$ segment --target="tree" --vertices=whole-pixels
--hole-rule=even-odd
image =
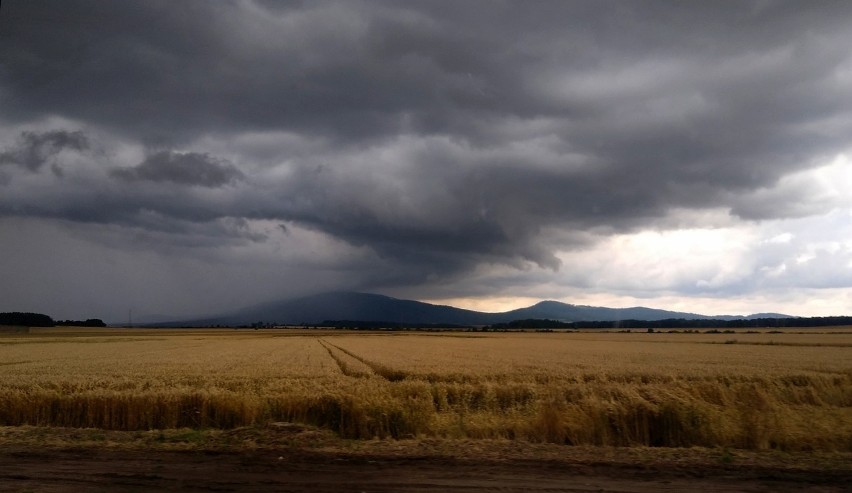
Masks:
[[[33,327],[53,327],[55,324],[52,318],[44,314],[25,312],[5,312],[0,314],[0,325],[15,325]]]

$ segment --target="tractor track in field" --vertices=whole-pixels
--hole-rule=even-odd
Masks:
[[[340,355],[335,353],[331,348],[361,363],[371,370],[376,375],[388,381],[393,382],[399,381],[408,377],[408,373],[400,370],[394,369],[389,367],[362,357],[346,349],[331,343],[322,339],[319,339],[321,345],[323,345],[338,365],[343,373],[347,375],[347,371],[352,371],[350,366],[346,363]]]
[[[358,378],[368,378],[376,376],[376,373],[362,360],[341,349],[338,347],[327,342],[322,339],[317,339],[320,345],[327,351],[329,355],[335,362],[342,373],[347,376]],[[347,361],[347,357],[356,361]]]

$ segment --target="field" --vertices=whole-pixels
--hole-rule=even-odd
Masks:
[[[284,422],[308,425],[351,439],[489,439],[584,446],[659,447],[707,447],[794,452],[852,452],[852,328],[725,333],[627,333],[609,332],[548,333],[357,333],[340,331],[238,330],[38,329],[25,333],[0,333],[0,426],[95,428],[105,430],[229,430]]]

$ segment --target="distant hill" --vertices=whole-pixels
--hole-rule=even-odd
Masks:
[[[746,317],[720,316],[709,316],[692,313],[678,312],[641,307],[625,308],[610,308],[568,304],[554,301],[544,301],[529,307],[500,313],[488,313],[410,300],[404,300],[376,294],[349,292],[331,292],[294,299],[266,303],[249,307],[217,317],[160,324],[170,326],[231,326],[261,323],[304,325],[316,325],[329,320],[368,321],[382,320],[390,323],[415,325],[419,324],[486,325],[509,322],[521,319],[549,319],[568,322],[573,321],[592,321],[694,319],[704,318],[723,319],[737,319]],[[778,319],[789,316],[777,314]],[[766,314],[760,314],[758,318],[766,318]]]
[[[577,321],[598,321],[639,320],[688,319],[711,318],[720,318],[715,316],[709,316],[693,313],[670,311],[643,307],[621,308],[611,308],[569,304],[553,301],[543,301],[529,307],[514,310],[500,314],[508,319],[504,322],[522,319],[550,319],[564,322]]]
[[[759,313],[753,314],[743,317],[725,316],[725,319],[737,319],[742,318],[750,320],[757,319],[771,319],[792,318],[796,318],[789,315],[782,314],[778,313],[770,313]]]
[[[327,320],[380,320],[394,323],[479,325],[492,323],[489,314],[447,306],[430,304],[411,300],[403,300],[376,294],[349,292],[331,292],[295,299],[266,303],[242,309],[232,314],[203,320],[189,321],[190,325],[239,325],[259,322],[270,323],[315,325]]]

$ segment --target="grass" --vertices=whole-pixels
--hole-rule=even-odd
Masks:
[[[550,467],[558,463],[575,465],[584,464],[594,467],[605,464],[621,467],[638,467],[644,470],[685,471],[692,475],[699,471],[721,474],[730,475],[732,470],[769,471],[773,474],[782,474],[786,471],[813,471],[820,474],[832,471],[848,475],[851,454],[840,452],[798,451],[760,451],[726,448],[604,447],[584,446],[566,447],[554,444],[502,439],[446,439],[426,437],[396,440],[344,440],[329,431],[314,427],[280,423],[271,423],[263,426],[228,429],[176,429],[141,431],[124,431],[72,428],[21,426],[17,427],[0,427],[0,448],[12,456],[17,452],[36,451],[40,454],[53,450],[72,451],[83,455],[102,450],[117,451],[141,451],[145,454],[174,451],[209,451],[215,458],[221,453],[255,453],[259,451],[277,455],[286,450],[339,454],[338,458],[373,460],[377,457],[415,457],[418,461],[430,458],[487,461],[521,460],[528,464],[535,460],[546,461]]]
[[[220,331],[112,330],[76,331],[71,329],[0,335],[0,425],[135,431],[184,429],[183,434],[165,433],[169,440],[192,443],[203,439],[205,430],[232,430],[278,422],[301,423],[347,438],[506,440],[522,443],[549,443],[582,446],[663,447],[828,452],[852,452],[852,335],[848,333],[738,332],[733,340],[729,334],[639,333],[517,333],[462,337],[427,334],[356,334],[339,331]]]

